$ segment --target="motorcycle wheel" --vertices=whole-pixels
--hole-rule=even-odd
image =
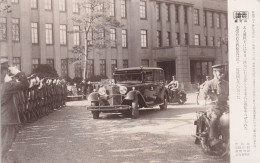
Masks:
[[[211,148],[210,150],[209,141],[209,133],[210,127],[208,123],[206,122],[205,117],[200,117],[199,122],[199,129],[198,127],[199,132],[198,133],[201,138],[200,140],[200,144],[203,152],[206,154],[210,154]]]
[[[180,104],[184,104],[186,100],[186,95],[183,93],[182,93],[178,96],[180,96],[178,100],[176,101]]]

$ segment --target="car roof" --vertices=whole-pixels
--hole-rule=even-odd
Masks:
[[[115,72],[124,71],[138,70],[142,71],[140,70],[164,70],[162,68],[156,67],[145,67],[139,66],[141,67],[136,67],[124,68],[115,70]]]

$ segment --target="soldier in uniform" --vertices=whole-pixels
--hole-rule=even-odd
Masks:
[[[210,145],[213,146],[219,143],[221,141],[217,138],[217,134],[215,133],[215,129],[218,123],[218,121],[221,116],[225,111],[225,107],[223,107],[227,104],[229,93],[229,86],[228,82],[224,80],[224,70],[225,66],[221,64],[219,64],[213,66],[212,65],[214,78],[205,83],[205,84],[202,90],[202,95],[205,100],[203,103],[206,104],[206,100],[208,95],[210,96],[213,94],[215,98],[214,101],[216,102],[213,104],[209,105],[209,116],[211,117],[210,124],[210,131],[209,136],[210,140]]]
[[[16,134],[18,130],[18,124],[20,124],[20,120],[17,108],[15,108],[14,100],[13,99],[15,94],[19,91],[27,88],[29,84],[28,83],[27,79],[24,73],[19,70],[15,67],[8,67],[8,61],[1,58],[1,146],[2,154],[1,152],[2,161],[3,163],[6,159],[6,154],[11,147],[14,140],[15,140]],[[13,80],[11,76],[11,75],[17,79],[18,80]]]

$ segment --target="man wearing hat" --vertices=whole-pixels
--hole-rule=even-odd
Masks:
[[[215,133],[215,129],[217,125],[219,119],[225,110],[225,107],[222,107],[227,104],[229,93],[229,84],[228,82],[224,80],[224,71],[225,65],[219,64],[213,66],[212,65],[214,78],[205,83],[205,84],[202,90],[202,98],[206,100],[207,96],[208,95],[212,96],[211,95],[213,94],[216,102],[214,105],[210,105],[209,110],[211,119],[210,122],[210,131],[209,135],[210,141],[210,145],[213,146],[219,143],[221,141],[217,138],[217,134]],[[204,104],[207,102],[205,101],[204,100]]]
[[[29,84],[26,77],[24,73],[19,71],[16,67],[8,67],[8,61],[2,58],[1,59],[1,144],[2,152],[1,154],[2,158],[2,162],[4,162],[6,155],[6,154],[11,147],[12,143],[14,140],[17,132],[17,128],[20,121],[18,111],[16,107],[15,106],[13,99],[14,94],[15,94],[20,90],[27,88]],[[14,79],[12,78],[16,78],[16,80]]]

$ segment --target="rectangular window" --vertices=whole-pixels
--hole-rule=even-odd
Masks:
[[[207,11],[204,11],[203,14],[204,21],[202,22],[205,24],[203,24],[205,28],[207,25]]]
[[[144,67],[149,67],[149,60],[147,59],[142,59],[141,61],[141,65]]]
[[[171,32],[167,32],[167,35],[166,40],[167,46],[171,46],[172,45],[171,42]]]
[[[111,30],[110,28],[110,35],[111,47],[116,47],[116,29],[112,28]]]
[[[68,75],[68,60],[66,59],[61,59],[61,76],[63,77],[67,77]]]
[[[46,38],[46,44],[53,44],[53,29],[52,24],[45,24]]]
[[[52,0],[45,0],[45,10],[52,10]]]
[[[109,5],[110,9],[109,7],[110,11],[109,9],[110,16],[114,17],[115,15],[115,0],[110,0],[110,7]]]
[[[51,66],[53,69],[54,67],[54,59],[47,59],[47,64]]]
[[[7,18],[5,17],[0,17],[0,40],[7,40]]]
[[[210,36],[212,37],[209,37],[209,44],[210,46],[214,46],[214,36]]]
[[[20,71],[21,69],[21,61],[20,57],[13,57],[13,66],[16,66]]]
[[[128,68],[128,60],[123,60],[123,68]]]
[[[178,23],[179,21],[179,6],[177,5],[175,5],[175,22]]]
[[[105,59],[101,59],[100,62],[100,76],[106,76],[106,60]]]
[[[189,44],[188,33],[184,33],[184,44],[187,45]]]
[[[116,59],[112,59],[111,62],[111,68],[112,76],[114,71],[117,67],[117,60]]]
[[[38,67],[40,63],[40,62],[39,58],[33,58],[32,61],[32,68],[33,70],[37,68],[38,68]]]
[[[146,1],[140,1],[140,18],[142,19],[146,19]]]
[[[18,4],[19,2],[19,0],[11,0],[11,3],[14,3]]]
[[[79,0],[73,0],[73,7],[72,5],[73,9],[73,13],[79,13]]]
[[[82,77],[82,73],[81,62],[77,62],[76,64],[75,62],[75,77]]]
[[[178,45],[180,44],[180,36],[178,32],[175,34],[175,44]]]
[[[38,0],[31,0],[31,8],[33,9],[37,9],[38,7]]]
[[[217,47],[220,47],[222,38],[220,36],[219,39],[217,41]]]
[[[188,13],[188,9],[185,5],[184,8],[184,24],[187,24],[188,20],[188,16],[187,11]]]
[[[31,37],[32,40],[32,44],[38,44],[38,23],[31,23],[31,35],[32,39]]]
[[[147,48],[148,47],[147,38],[147,30],[141,30],[141,47],[143,48]]]
[[[121,16],[122,18],[126,18],[126,0],[121,0]]]
[[[216,24],[217,28],[220,28],[221,27],[220,14],[216,14]]]
[[[20,39],[20,28],[19,25],[20,27],[19,20],[20,19],[13,18],[12,19],[12,40],[15,41],[19,41]]]
[[[160,3],[156,3],[156,19],[159,20],[160,20]]]
[[[168,4],[166,4],[166,21],[170,21],[170,11],[169,13],[170,9],[170,5]]]
[[[59,0],[59,11],[65,12],[66,10],[66,0]]]
[[[194,9],[194,23],[195,25],[199,25],[199,9]]]
[[[80,27],[78,26],[73,26],[73,44],[76,45],[80,45],[80,32],[79,34]]]
[[[194,41],[195,45],[199,46],[200,44],[200,35],[199,34],[195,34],[195,40]]]
[[[208,46],[207,36],[204,36],[204,45],[207,46]]]
[[[126,48],[128,43],[127,40],[127,30],[126,29],[122,29],[122,47]]]
[[[87,61],[89,61],[89,77],[94,76],[94,61],[95,60],[91,59]]]
[[[66,25],[60,25],[60,44],[62,45],[66,45],[67,43],[67,30]]]
[[[161,36],[161,31],[157,31],[157,47],[161,47],[162,45],[162,38],[161,40],[162,34]]]
[[[210,27],[214,27],[214,23],[213,12],[208,12],[209,16],[209,23]]]
[[[223,23],[225,24],[223,24],[225,29],[227,29],[227,23],[228,25],[227,19],[227,15],[225,14],[223,18],[224,18]]]

